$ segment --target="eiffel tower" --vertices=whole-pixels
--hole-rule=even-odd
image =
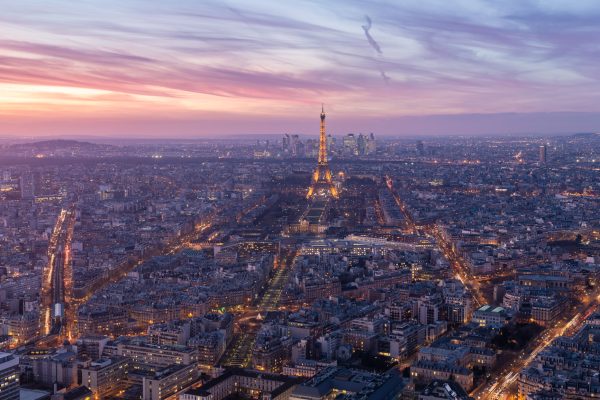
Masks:
[[[339,195],[337,190],[332,181],[332,175],[328,165],[327,154],[327,145],[325,129],[325,117],[326,117],[323,104],[320,116],[320,136],[319,145],[318,164],[312,175],[312,180],[306,198],[311,199],[317,197],[327,197],[329,196],[337,199]]]

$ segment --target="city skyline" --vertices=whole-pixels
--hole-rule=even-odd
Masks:
[[[329,109],[323,106],[311,118],[320,135],[283,134],[264,140],[117,140],[101,142],[70,140],[3,140],[0,145],[0,391],[6,399],[218,400],[239,399],[305,400],[405,398],[419,400],[501,400],[594,399],[600,391],[600,217],[600,135],[586,133],[543,137],[493,137],[381,138],[375,132],[329,136]]]
[[[21,0],[0,6],[0,290],[0,400],[598,400],[600,377],[600,79],[599,69],[600,3],[591,1],[527,0],[485,1],[301,0],[297,1],[183,0],[172,2],[145,0]]]
[[[145,138],[183,138],[249,134],[317,133],[312,116],[323,101],[332,117],[328,131],[337,136],[351,131],[374,132],[379,135],[432,135],[553,134],[598,131],[600,89],[594,40],[599,29],[600,7],[592,2],[565,3],[507,2],[493,5],[480,2],[461,2],[450,5],[440,2],[394,4],[383,2],[302,2],[292,6],[268,2],[194,3],[100,2],[92,1],[78,3],[25,1],[5,5],[0,25],[7,34],[0,42],[0,135],[16,137],[77,136],[127,136]]]

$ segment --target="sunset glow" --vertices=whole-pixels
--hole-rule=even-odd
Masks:
[[[362,128],[384,134],[434,134],[590,131],[600,124],[600,93],[597,39],[600,35],[600,7],[595,1],[559,2],[512,1],[500,2],[363,2],[355,1],[251,2],[191,1],[165,2],[135,1],[25,1],[3,3],[0,21],[0,135],[114,135],[187,137],[209,135],[314,131],[313,111],[324,101],[335,118],[330,126],[333,133]],[[501,113],[512,113],[498,122]]]

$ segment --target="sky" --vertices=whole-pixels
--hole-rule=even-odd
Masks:
[[[411,1],[329,0],[325,1],[97,0],[0,0],[0,135],[27,137],[83,135],[130,137],[215,137],[244,134],[318,133],[319,109],[324,102],[331,133],[372,132],[380,135],[541,134],[600,131],[600,2],[593,0]]]

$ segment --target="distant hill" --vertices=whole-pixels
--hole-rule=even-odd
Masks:
[[[91,157],[102,156],[108,154],[114,154],[120,152],[120,147],[106,144],[98,144],[89,142],[73,140],[45,140],[34,142],[13,144],[2,149],[1,154],[6,157],[75,157],[82,156]]]
[[[98,144],[74,140],[58,140],[49,140],[26,143],[20,143],[9,146],[9,149],[18,151],[34,149],[47,151],[52,150],[80,149],[88,149],[99,148],[103,149],[110,148],[115,148],[115,146],[102,144]]]

